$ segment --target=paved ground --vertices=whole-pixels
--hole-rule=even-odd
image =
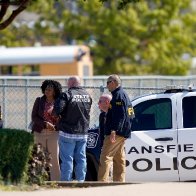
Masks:
[[[85,187],[87,188],[82,187],[74,188],[67,187],[59,189],[45,190],[40,190],[29,192],[6,192],[0,191],[0,196],[42,196],[40,195],[49,196],[61,196],[65,195],[70,196],[111,196],[109,195],[116,196],[171,196],[169,195],[176,196],[196,196],[196,182],[194,183],[152,183],[132,184],[108,186],[107,186]]]

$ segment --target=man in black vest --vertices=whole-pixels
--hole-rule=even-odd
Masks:
[[[59,99],[55,102],[54,111],[60,118],[57,128],[59,132],[59,152],[61,163],[60,167],[61,169],[61,181],[71,181],[73,174],[73,159],[75,162],[75,176],[76,180],[82,182],[85,180],[86,172],[86,148],[88,132],[89,125],[90,119],[90,111],[92,103],[92,99],[88,92],[80,86],[80,78],[76,76],[68,78],[68,91],[63,93],[62,94]]]

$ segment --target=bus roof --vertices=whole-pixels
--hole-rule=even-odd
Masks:
[[[60,63],[64,63],[73,62],[76,58],[79,52],[83,51],[83,50],[85,46],[80,46],[77,45],[73,46],[48,46],[28,47],[9,47],[11,48],[1,47],[0,50],[0,65],[5,65],[34,64],[43,64],[48,63],[46,64]]]

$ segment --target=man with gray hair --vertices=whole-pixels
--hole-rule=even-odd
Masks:
[[[104,126],[105,136],[103,146],[100,158],[100,162],[98,176],[98,181],[108,181],[110,168],[113,162],[113,181],[117,181],[124,182],[125,180],[125,139],[130,137],[131,131],[131,124],[134,114],[131,102],[126,92],[122,89],[120,77],[114,74],[108,77],[107,82],[107,86],[108,90],[112,93],[112,100],[110,101],[110,105],[107,112],[106,117],[105,128]]]
[[[68,91],[64,92],[56,102],[55,100],[54,111],[59,117],[59,122],[57,128],[59,132],[59,153],[61,162],[60,166],[61,172],[61,181],[71,181],[73,174],[73,161],[75,161],[75,177],[77,181],[83,182],[85,179],[87,166],[86,159],[86,148],[88,132],[89,125],[90,119],[90,111],[92,103],[92,99],[88,92],[80,86],[80,78],[77,76],[73,76],[69,78],[67,83],[68,87]]]

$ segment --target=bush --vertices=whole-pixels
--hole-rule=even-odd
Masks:
[[[0,132],[0,175],[3,181],[6,183],[10,182],[11,183],[17,183],[22,182],[27,180],[27,178],[28,162],[32,151],[33,145],[33,135],[23,130],[7,129],[1,129]]]
[[[40,144],[34,144],[33,148],[29,162],[28,171],[28,183],[33,184],[39,184],[39,185],[43,184],[44,181],[48,181],[50,179],[50,175],[49,171],[51,166],[50,162],[51,160],[51,154]]]

